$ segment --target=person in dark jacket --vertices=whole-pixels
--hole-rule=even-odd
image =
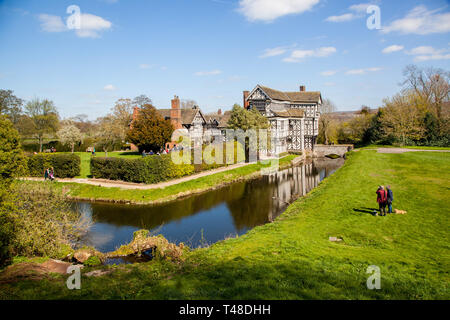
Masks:
[[[393,212],[392,210],[393,194],[392,190],[390,185],[388,185],[387,188],[387,200],[388,212],[389,214]]]
[[[380,216],[386,216],[387,195],[387,193],[383,186],[379,186],[378,190],[376,191],[377,197],[377,201],[379,205]]]

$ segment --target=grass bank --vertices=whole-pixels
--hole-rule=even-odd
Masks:
[[[249,165],[199,178],[163,188],[143,190],[139,189],[122,189],[114,187],[104,187],[86,184],[74,183],[65,183],[55,182],[54,185],[58,188],[66,188],[69,198],[92,201],[121,202],[139,204],[145,204],[169,201],[181,197],[214,189],[239,180],[248,179],[260,174],[261,169],[269,165],[259,163]],[[278,160],[280,167],[285,167],[290,165],[291,161],[297,157],[296,155],[289,155]],[[43,182],[21,181],[16,183],[28,184],[33,183],[41,183]]]
[[[143,264],[111,267],[117,271],[102,277],[94,278],[82,277],[82,289],[70,291],[65,287],[65,276],[54,276],[38,281],[29,280],[0,285],[0,298],[23,299],[259,299],[449,299],[450,241],[449,229],[450,225],[450,155],[446,153],[420,152],[397,154],[380,154],[370,150],[361,150],[350,155],[345,165],[324,181],[307,196],[295,202],[273,223],[257,227],[240,237],[219,242],[208,248],[194,250],[187,254],[185,262],[177,264],[166,261],[154,261]],[[376,207],[375,191],[378,184],[392,184],[395,200],[394,207],[409,211],[406,215],[371,216],[370,212]],[[368,275],[366,271],[370,265],[377,265],[381,271],[381,290],[367,290],[366,283]],[[329,236],[342,237],[343,242],[329,242]]]

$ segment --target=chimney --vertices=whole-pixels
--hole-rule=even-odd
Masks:
[[[300,88],[300,92],[305,92],[306,91],[306,87],[303,85],[301,85]]]
[[[182,129],[181,116],[180,101],[178,96],[175,95],[173,99],[171,101],[171,107],[170,114],[171,122],[174,127],[175,131],[177,129]]]
[[[222,113],[222,111],[219,107],[217,114],[218,112],[218,115],[221,115]]]
[[[247,97],[248,99],[249,91],[243,91],[243,107],[246,109],[248,109],[249,105],[248,101],[246,101]]]

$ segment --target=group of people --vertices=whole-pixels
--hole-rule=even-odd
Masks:
[[[44,174],[44,179],[46,180],[48,179],[52,181],[55,180],[54,174],[54,170],[52,166],[51,168],[46,168]]]
[[[380,216],[386,216],[386,207],[388,207],[388,213],[392,213],[393,192],[392,191],[390,186],[388,185],[385,189],[385,187],[381,185],[376,192],[377,196],[377,202],[379,205]]]
[[[145,157],[149,155],[155,155],[168,154],[173,151],[177,151],[182,149],[182,148],[178,146],[175,146],[171,148],[172,149],[166,148],[164,149],[155,153],[151,150],[147,153],[145,149],[142,153],[142,157]]]

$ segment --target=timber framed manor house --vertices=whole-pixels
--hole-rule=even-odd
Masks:
[[[299,91],[295,92],[284,92],[272,89],[258,84],[251,92],[247,91],[243,91],[243,101],[245,109],[255,109],[269,119],[272,142],[272,152],[278,154],[289,151],[296,151],[313,150],[318,134],[318,123],[320,116],[319,108],[322,103],[321,92],[307,92],[305,86],[300,86]]]

